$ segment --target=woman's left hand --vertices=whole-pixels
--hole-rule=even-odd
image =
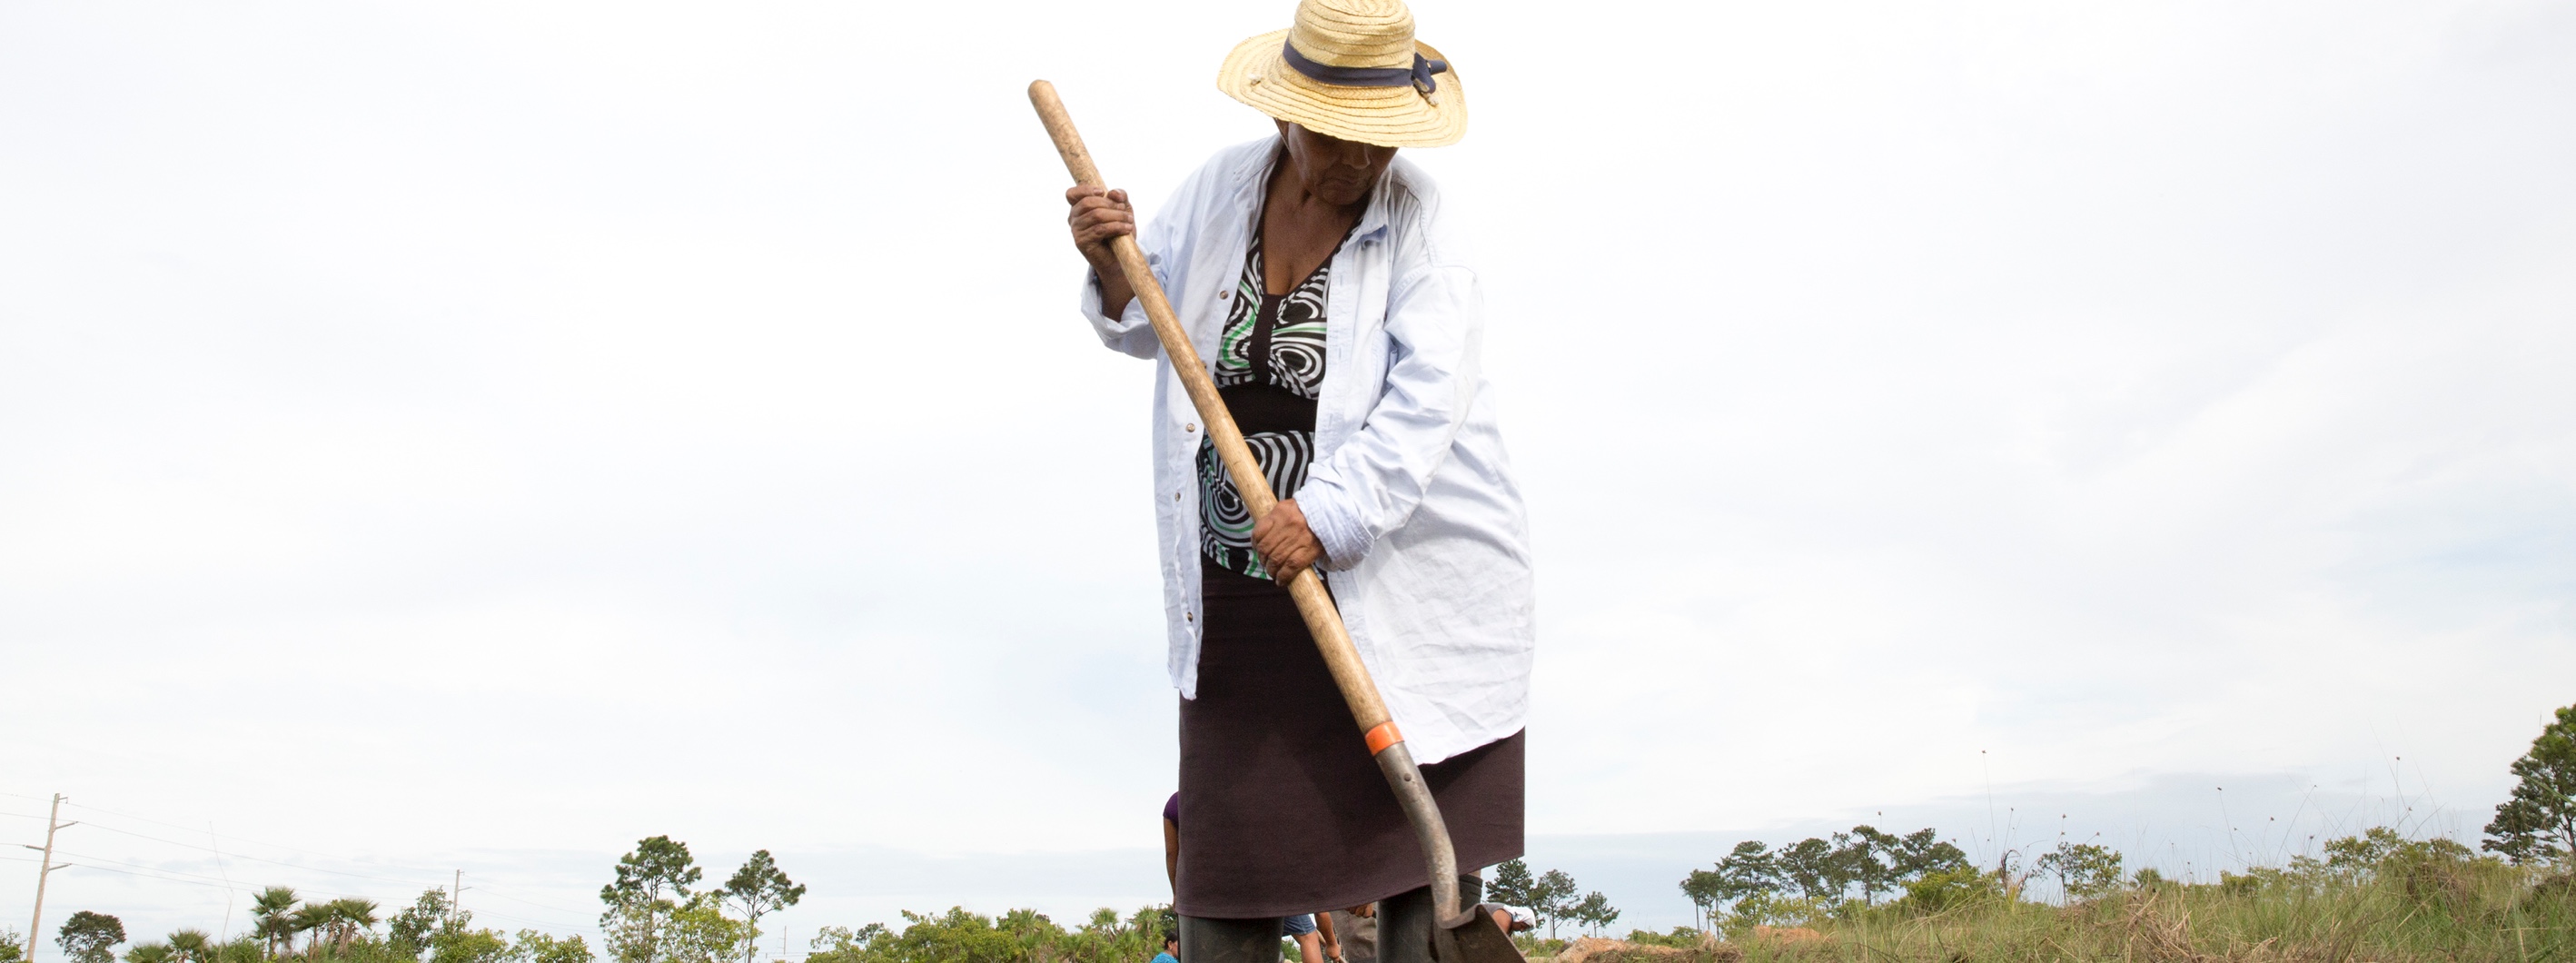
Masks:
[[[1251,542],[1276,582],[1286,585],[1298,572],[1323,559],[1323,548],[1307,524],[1301,511],[1293,499],[1279,501],[1271,512],[1257,522],[1251,534]]]

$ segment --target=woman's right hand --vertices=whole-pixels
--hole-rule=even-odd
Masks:
[[[1066,190],[1066,199],[1071,208],[1068,219],[1077,250],[1104,275],[1117,272],[1117,263],[1110,247],[1112,237],[1134,234],[1133,211],[1125,191],[1077,185]]]
[[[1068,220],[1076,248],[1090,264],[1100,283],[1103,315],[1119,318],[1134,295],[1111,248],[1111,239],[1135,233],[1133,210],[1124,191],[1078,185],[1067,190],[1066,198],[1071,209]]]

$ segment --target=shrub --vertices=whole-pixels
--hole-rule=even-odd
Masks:
[[[1687,948],[1699,945],[1703,939],[1701,931],[1688,927],[1675,927],[1667,935],[1641,929],[1633,930],[1626,938],[1627,942],[1644,945]]]
[[[1898,901],[1899,906],[1921,913],[1937,913],[1957,910],[1985,903],[2001,901],[2003,895],[2000,883],[1993,875],[1969,868],[1960,868],[1931,873],[1906,884],[1906,895]]]

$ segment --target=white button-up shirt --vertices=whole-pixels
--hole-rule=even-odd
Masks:
[[[1332,258],[1326,318],[1326,371],[1317,406],[1314,463],[1295,498],[1328,557],[1322,564],[1350,634],[1418,762],[1433,763],[1511,734],[1525,726],[1534,637],[1532,584],[1525,519],[1481,371],[1482,300],[1462,236],[1443,219],[1439,191],[1420,169],[1398,157],[1377,184],[1355,231]],[[1202,360],[1213,357],[1279,143],[1268,138],[1226,149],[1188,178],[1137,237]],[[1156,504],[1169,631],[1169,670],[1183,698],[1195,698],[1200,640],[1200,550],[1195,456],[1203,437],[1198,417],[1170,366],[1160,365],[1153,414]],[[1115,319],[1103,314],[1097,279],[1085,277],[1081,307],[1107,346],[1143,359],[1163,354],[1139,301]]]

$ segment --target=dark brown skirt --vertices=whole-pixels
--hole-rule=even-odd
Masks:
[[[1202,640],[1196,698],[1180,702],[1180,837],[1175,909],[1183,915],[1212,918],[1274,917],[1350,907],[1426,886],[1428,877],[1421,852],[1287,592],[1274,583],[1204,565]],[[1524,731],[1423,768],[1452,836],[1462,870],[1489,866],[1523,854]]]

